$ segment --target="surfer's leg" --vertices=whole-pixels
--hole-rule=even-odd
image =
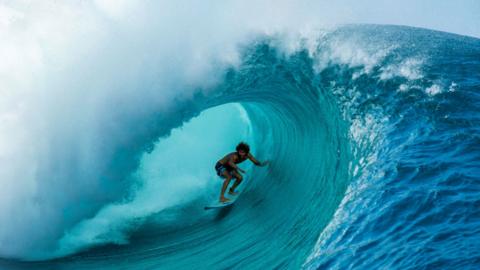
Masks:
[[[235,182],[230,189],[229,192],[230,195],[237,195],[237,192],[235,192],[236,187],[242,182],[243,178],[238,172],[232,172],[232,173],[236,180]]]
[[[223,171],[222,175],[225,179],[223,184],[222,187],[220,197],[220,202],[227,202],[230,200],[224,196],[225,194],[225,192],[229,184],[232,177],[226,170],[224,171]]]

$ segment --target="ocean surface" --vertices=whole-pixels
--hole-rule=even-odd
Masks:
[[[25,226],[0,234],[0,269],[308,269],[480,269],[480,39],[418,28],[381,25],[348,25],[318,32],[315,39],[297,39],[294,48],[289,47],[281,36],[253,36],[242,45],[238,64],[220,68],[218,82],[197,87],[193,95],[178,99],[167,107],[155,111],[149,94],[134,96],[135,102],[149,104],[135,117],[123,122],[130,109],[128,100],[114,97],[106,107],[119,109],[114,115],[104,109],[89,112],[91,117],[102,119],[92,136],[72,139],[79,148],[59,149],[48,160],[37,164],[36,177],[46,180],[28,202],[39,206]],[[247,172],[239,188],[241,195],[231,208],[204,211],[204,207],[217,199],[222,182],[214,173],[215,162],[233,149],[240,140],[249,143],[255,158],[271,161],[267,167],[240,164]],[[25,211],[1,215],[0,226],[6,226],[15,219]],[[72,138],[66,130],[55,134],[55,140],[61,145]],[[149,81],[134,87],[150,87],[156,83]],[[80,131],[84,122],[76,121]]]

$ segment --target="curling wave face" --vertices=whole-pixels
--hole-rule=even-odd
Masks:
[[[56,259],[30,263],[5,260],[0,263],[18,269],[61,267],[67,269],[91,267],[114,269],[120,264],[133,268],[189,269],[193,267],[222,269],[321,268],[372,267],[412,268],[438,265],[447,266],[473,265],[478,262],[465,259],[477,257],[478,207],[478,189],[473,188],[480,153],[478,137],[478,91],[480,83],[474,72],[480,70],[480,42],[475,39],[426,30],[391,26],[346,26],[324,34],[314,40],[301,40],[295,49],[287,50],[280,38],[262,37],[244,48],[239,66],[225,69],[220,83],[186,101],[180,100],[169,113],[157,112],[146,120],[155,131],[143,136],[142,149],[136,159],[111,159],[111,172],[119,165],[131,181],[121,199],[101,205],[88,217],[68,225],[51,249],[25,258]],[[268,168],[249,167],[240,198],[232,208],[217,213],[203,211],[203,206],[218,195],[220,181],[215,178],[213,167],[217,155],[231,149],[238,140],[248,140],[257,158],[272,160]],[[434,259],[447,253],[452,254],[442,261]],[[212,162],[204,162],[205,151]],[[455,210],[460,204],[464,210],[460,213]],[[467,248],[472,254],[462,253]]]

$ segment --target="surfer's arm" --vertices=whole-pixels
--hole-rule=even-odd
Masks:
[[[266,161],[264,162],[260,162],[256,159],[255,159],[249,152],[248,157],[256,166],[265,166],[265,165],[269,163]]]

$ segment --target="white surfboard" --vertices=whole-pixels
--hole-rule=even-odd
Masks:
[[[228,202],[223,203],[219,201],[217,201],[215,202],[210,205],[205,206],[204,208],[205,210],[214,209],[219,209],[230,206],[234,204],[239,195],[239,194],[237,195],[227,197],[231,200]]]

